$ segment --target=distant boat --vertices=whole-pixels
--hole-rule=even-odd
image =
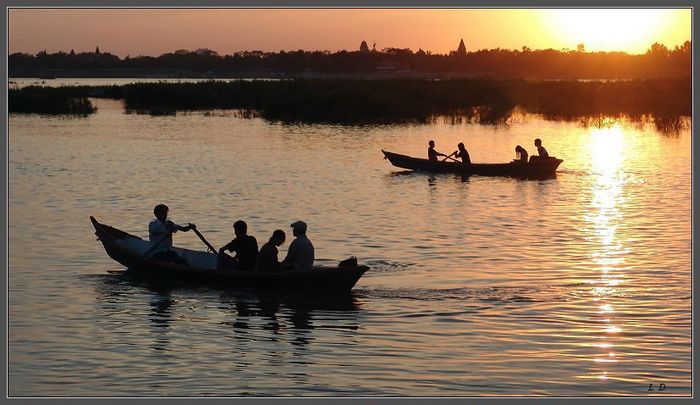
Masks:
[[[465,164],[460,162],[448,161],[435,161],[407,156],[382,150],[385,158],[389,160],[391,164],[397,167],[412,170],[433,173],[452,173],[462,175],[501,176],[524,178],[548,178],[554,176],[557,168],[564,160],[553,157],[545,158],[534,157],[529,163],[517,163],[513,162],[505,163],[479,163]]]
[[[307,290],[315,293],[338,292],[348,292],[370,267],[363,265],[338,266],[334,267],[315,266],[310,270],[295,270],[272,272],[240,271],[234,270],[217,270],[217,254],[175,247],[170,248],[188,263],[179,264],[150,257],[141,260],[142,256],[152,247],[150,242],[115,228],[99,223],[92,215],[90,219],[95,229],[95,233],[110,257],[127,268],[135,264],[135,268],[121,273],[126,276],[139,277],[151,280],[163,280],[163,282],[178,280],[217,286],[238,287],[283,290]]]

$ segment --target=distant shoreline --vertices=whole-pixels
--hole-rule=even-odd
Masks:
[[[560,76],[552,77],[526,76],[499,76],[491,72],[445,72],[395,71],[359,72],[348,73],[338,72],[294,72],[272,71],[247,71],[213,72],[205,73],[185,70],[123,69],[96,70],[92,71],[49,69],[12,69],[9,75],[9,80],[16,79],[40,79],[44,80],[59,79],[214,79],[358,79],[422,79],[426,80],[459,79],[519,80],[538,81],[605,81],[648,80],[658,79],[641,76],[611,77],[568,77]],[[676,79],[685,77],[685,75],[664,76],[663,79]]]
[[[121,58],[108,52],[101,52],[98,47],[92,52],[64,52],[48,53],[44,51],[35,54],[15,53],[8,55],[8,72],[10,77],[31,77],[35,76],[93,78],[99,77],[164,78],[333,78],[345,79],[376,78],[470,79],[474,78],[544,80],[554,79],[573,80],[651,79],[685,77],[692,73],[692,44],[688,41],[672,49],[654,42],[645,54],[629,54],[622,52],[586,52],[583,46],[576,50],[532,49],[511,50],[498,48],[467,51],[462,43],[457,50],[444,55],[422,51],[414,52],[410,49],[388,48],[379,51],[371,50],[365,45],[358,51],[342,51],[333,53],[322,51],[267,52],[257,51],[243,51],[223,56],[206,48],[195,51],[180,50],[155,57],[143,56]]]

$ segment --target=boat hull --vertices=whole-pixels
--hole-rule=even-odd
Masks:
[[[433,173],[451,173],[466,176],[472,175],[491,176],[501,176],[523,178],[550,178],[556,176],[556,170],[563,160],[552,157],[539,159],[536,157],[528,163],[480,163],[464,164],[459,162],[437,161],[437,162],[426,159],[416,158],[382,150],[385,156],[393,166],[405,169]]]
[[[160,280],[164,282],[181,281],[202,285],[230,288],[248,288],[282,290],[297,290],[314,291],[320,293],[350,291],[356,283],[369,268],[363,265],[344,267],[331,267],[315,266],[310,270],[302,271],[296,270],[273,272],[260,272],[216,269],[216,254],[173,247],[179,255],[187,260],[191,265],[179,264],[150,257],[143,259],[135,268],[123,273],[122,277],[146,279],[150,281]],[[94,217],[90,217],[97,235],[109,257],[128,268],[139,260],[151,244],[138,237],[98,222]]]

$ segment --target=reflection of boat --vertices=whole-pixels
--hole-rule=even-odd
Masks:
[[[504,176],[523,178],[543,178],[552,177],[555,173],[557,168],[564,160],[553,157],[532,159],[527,163],[480,163],[464,164],[460,162],[437,161],[437,162],[426,159],[416,158],[382,150],[385,156],[394,166],[406,169],[436,173],[453,173],[463,175]]]
[[[314,266],[312,270],[295,270],[263,273],[259,272],[227,270],[217,270],[217,254],[174,247],[170,249],[183,258],[186,264],[175,263],[166,259],[147,257],[139,262],[140,258],[152,247],[150,242],[115,228],[99,223],[94,217],[90,217],[98,238],[102,243],[108,255],[114,260],[127,267],[137,262],[136,267],[126,272],[124,275],[162,280],[185,280],[190,282],[237,287],[294,290],[312,290],[319,293],[333,291],[349,291],[369,268],[363,265],[332,267]]]

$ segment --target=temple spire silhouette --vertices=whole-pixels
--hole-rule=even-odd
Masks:
[[[367,42],[363,40],[360,45],[360,49],[359,47],[360,52],[364,53],[368,53],[369,51],[368,45]]]
[[[466,55],[466,47],[462,38],[460,41],[459,45],[457,49],[457,55]]]

